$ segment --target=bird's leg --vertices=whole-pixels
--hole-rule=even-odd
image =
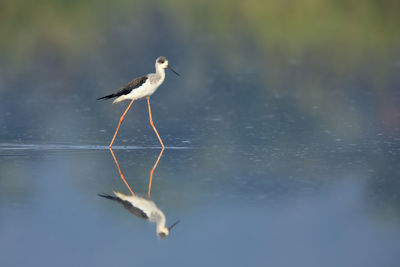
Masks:
[[[126,114],[130,108],[133,103],[135,99],[132,99],[132,100],[125,111],[121,117],[119,121],[119,123],[114,135],[110,144],[109,147],[111,149],[118,132],[121,124]]]
[[[148,197],[150,197],[152,181],[153,174],[155,170],[162,155],[165,148],[163,143],[154,125],[152,118],[150,102],[150,98],[148,97],[147,99],[149,114],[150,123],[154,131],[155,132],[162,147],[162,149],[150,173],[149,184],[148,193]]]
[[[165,148],[163,143],[159,135],[157,130],[154,125],[152,118],[151,108],[150,103],[150,99],[148,96],[147,101],[148,105],[149,117],[150,123],[157,136],[160,143],[162,147],[162,150],[164,150],[164,148]]]
[[[115,162],[119,172],[121,178],[125,184],[128,188],[132,195],[135,196],[135,195],[133,191],[125,179],[123,174],[121,170],[117,160],[115,156],[111,147],[109,148]]]

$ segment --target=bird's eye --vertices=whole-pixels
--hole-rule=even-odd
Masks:
[[[159,60],[159,63],[162,64],[164,63],[164,60]]]

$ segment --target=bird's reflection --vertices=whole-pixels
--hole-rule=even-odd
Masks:
[[[97,194],[101,197],[112,200],[119,203],[126,209],[136,216],[147,220],[151,222],[156,222],[156,229],[157,235],[161,238],[165,238],[169,236],[170,230],[180,221],[177,221],[170,226],[166,228],[166,219],[165,215],[162,211],[150,198],[153,174],[156,167],[163,153],[164,149],[162,149],[150,173],[149,182],[148,193],[148,197],[146,198],[135,195],[133,191],[126,180],[122,172],[117,159],[112,149],[113,148],[109,148],[118,170],[121,178],[131,193],[131,195],[126,195],[116,191],[114,191],[114,196],[106,194]]]
[[[166,219],[164,214],[157,206],[152,200],[133,195],[130,196],[114,191],[115,197],[107,194],[98,194],[99,196],[115,201],[119,203],[126,209],[136,216],[147,220],[151,222],[156,222],[156,230],[157,234],[160,238],[164,238],[168,237],[170,231],[179,221],[176,222],[170,226],[166,228]]]

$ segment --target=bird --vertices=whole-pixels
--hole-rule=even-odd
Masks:
[[[177,75],[179,75],[169,64],[167,58],[163,56],[156,58],[155,67],[156,72],[145,75],[134,79],[127,84],[121,87],[117,92],[98,98],[97,100],[116,98],[115,99],[112,104],[118,103],[125,100],[131,100],[131,101],[127,108],[120,118],[117,128],[111,141],[108,148],[111,148],[118,133],[121,124],[126,114],[135,100],[138,100],[143,98],[147,98],[148,110],[149,114],[150,124],[155,132],[162,147],[162,150],[164,150],[164,145],[159,135],[157,130],[154,125],[152,118],[150,102],[150,96],[154,94],[160,85],[164,82],[165,76],[165,69],[167,68]]]
[[[156,205],[152,200],[144,198],[134,195],[128,196],[120,192],[114,191],[115,197],[104,193],[98,194],[98,196],[108,199],[112,200],[119,203],[126,209],[136,216],[147,220],[151,222],[156,222],[156,232],[159,238],[164,238],[168,237],[170,232],[173,227],[177,225],[180,221],[179,220],[174,223],[168,227],[165,226],[166,222],[166,218],[164,214]]]

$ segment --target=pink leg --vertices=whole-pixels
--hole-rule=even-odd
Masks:
[[[119,123],[114,135],[110,144],[109,147],[111,149],[118,132],[122,122],[126,114],[130,108],[133,103],[135,99],[132,99],[132,100],[125,111],[121,117],[119,121]]]

